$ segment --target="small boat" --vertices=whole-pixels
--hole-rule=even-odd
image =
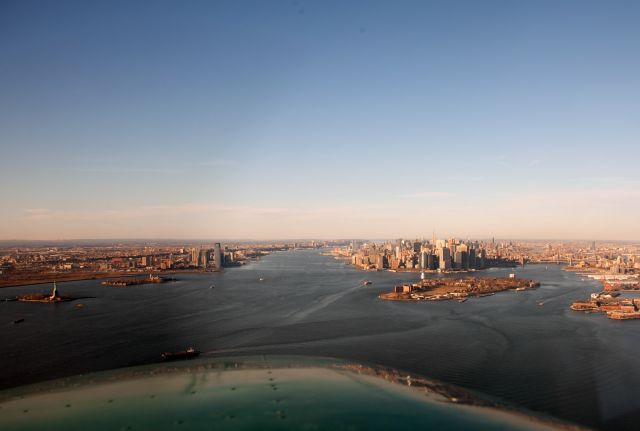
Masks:
[[[216,286],[212,285],[211,284],[210,289],[214,289],[215,287]]]
[[[185,351],[169,352],[165,352],[161,354],[162,359],[166,361],[176,360],[183,359],[188,359],[193,358],[198,356],[201,352],[190,346]]]
[[[372,282],[368,280],[366,280],[362,282],[363,287],[364,286],[367,286],[372,284]]]
[[[79,308],[84,308],[84,304],[80,303],[79,303],[74,307]]]
[[[457,300],[458,303],[462,303],[466,301],[467,301],[468,298],[461,298]]]
[[[514,290],[516,291],[523,291],[527,288],[523,287],[519,287]]]
[[[265,279],[261,277],[260,276],[259,281],[264,281]]]
[[[24,318],[20,318],[15,320],[14,319],[13,324],[18,324],[24,322],[25,320]]]

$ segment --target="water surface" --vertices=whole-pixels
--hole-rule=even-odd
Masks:
[[[510,272],[542,282],[541,288],[520,292],[502,292],[490,297],[472,298],[465,302],[397,302],[377,300],[378,293],[389,291],[394,284],[417,279],[417,274],[361,271],[313,250],[275,253],[247,266],[209,275],[185,274],[177,282],[121,288],[102,286],[96,281],[60,283],[60,293],[96,297],[82,300],[85,308],[76,308],[74,303],[50,304],[0,303],[0,313],[5,323],[0,325],[0,386],[4,388],[58,377],[157,361],[161,352],[193,345],[212,356],[284,354],[337,357],[386,365],[452,383],[567,420],[604,429],[634,429],[640,409],[639,321],[622,322],[569,310],[569,304],[601,289],[599,283],[562,270],[557,266],[532,265],[515,269],[494,269],[482,272],[482,276],[504,276]],[[22,293],[44,291],[49,285],[0,289],[0,296],[7,297]],[[371,286],[361,287],[363,279],[374,281]],[[14,326],[11,321],[25,317],[25,322]]]

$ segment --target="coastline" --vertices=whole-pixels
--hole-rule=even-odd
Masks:
[[[0,288],[30,286],[44,284],[49,284],[54,281],[59,282],[84,281],[89,280],[100,280],[116,278],[138,277],[149,274],[146,272],[126,273],[118,272],[94,272],[90,273],[83,273],[63,275],[55,274],[48,276],[43,275],[36,278],[20,280],[0,281]],[[221,271],[209,271],[194,269],[183,269],[185,270],[151,271],[151,272],[160,276],[177,274],[194,273],[198,274],[215,273]]]
[[[510,290],[518,292],[539,287],[540,283],[533,280],[507,277],[497,278],[479,278],[467,277],[465,278],[427,279],[418,283],[395,286],[391,292],[381,293],[377,297],[382,300],[399,301],[428,301],[457,300],[462,303],[471,297],[491,296],[499,292]]]

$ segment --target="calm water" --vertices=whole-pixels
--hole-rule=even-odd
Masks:
[[[398,303],[378,300],[376,296],[401,281],[418,279],[416,274],[362,272],[313,250],[272,254],[248,266],[210,275],[180,275],[180,282],[122,288],[100,286],[98,281],[60,283],[60,293],[95,297],[81,301],[86,307],[78,310],[73,303],[54,304],[0,303],[0,389],[57,377],[156,361],[161,351],[182,349],[192,344],[211,355],[292,354],[336,357],[372,362],[414,372],[472,389],[539,411],[582,424],[605,429],[637,429],[634,419],[640,414],[640,344],[640,321],[616,322],[599,315],[580,314],[567,309],[570,303],[600,289],[598,283],[560,270],[557,266],[532,265],[514,270],[519,276],[540,280],[541,288],[524,292],[503,292],[491,297],[469,299],[466,303],[446,302]],[[0,289],[1,298],[50,289],[50,285]],[[483,276],[501,276],[512,269],[483,271]],[[373,286],[360,287],[363,279],[373,280]],[[14,326],[11,321],[22,317],[26,322]]]

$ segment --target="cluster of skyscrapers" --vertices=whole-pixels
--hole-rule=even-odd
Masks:
[[[233,262],[233,255],[231,252],[227,257],[223,253],[222,247],[220,243],[215,243],[213,248],[191,248],[190,253],[190,260],[191,266],[195,266],[201,268],[206,269],[221,270],[226,260]]]
[[[459,241],[454,239],[438,240],[434,237],[432,241],[414,240],[416,241],[398,239],[394,242],[389,242],[381,244],[371,243],[360,244],[355,241],[350,244],[352,255],[352,264],[364,269],[419,270],[438,270],[442,271],[480,269],[486,266],[486,249],[477,241]]]

